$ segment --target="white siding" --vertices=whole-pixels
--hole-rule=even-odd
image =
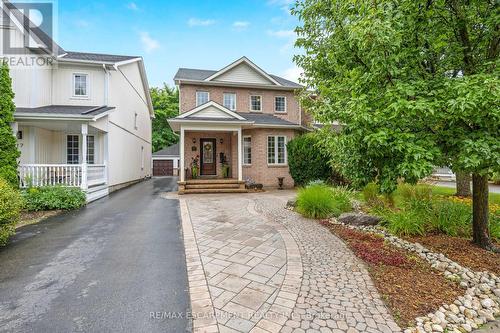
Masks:
[[[59,64],[59,68],[54,71],[53,90],[53,104],[58,105],[81,105],[100,106],[105,104],[104,97],[104,70],[101,68],[92,67],[88,66],[66,65]],[[73,89],[73,75],[74,73],[88,74],[88,98],[84,97],[75,97]]]
[[[191,117],[212,118],[232,118],[232,117],[213,106],[210,106],[192,115]]]
[[[242,83],[259,84],[270,85],[274,85],[273,83],[254,69],[245,63],[241,63],[220,76],[216,77],[213,81],[234,82]]]

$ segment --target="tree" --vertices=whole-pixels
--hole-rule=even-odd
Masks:
[[[461,171],[458,171],[454,174],[456,174],[456,194],[454,195],[461,197],[470,197],[471,195],[471,177],[469,173]]]
[[[399,179],[414,183],[431,173],[434,165],[449,165],[454,170],[473,174],[473,241],[485,248],[492,248],[488,232],[488,175],[500,168],[500,107],[499,62],[498,55],[500,47],[499,8],[495,1],[421,0],[380,1],[372,0],[305,0],[296,4],[293,13],[299,17],[302,23],[297,29],[297,46],[304,48],[304,53],[295,57],[296,63],[304,69],[304,84],[315,89],[321,97],[314,100],[311,109],[315,118],[326,123],[339,120],[344,125],[341,135],[330,134],[324,143],[336,153],[332,156],[341,166],[342,172],[358,186],[377,180],[383,192],[393,192]]]
[[[0,178],[5,179],[8,183],[14,187],[18,187],[17,165],[18,167],[17,160],[20,156],[20,152],[17,148],[17,141],[12,132],[11,123],[14,122],[14,116],[15,106],[13,101],[14,95],[12,88],[12,82],[9,73],[9,69],[6,63],[2,62],[0,69]]]
[[[167,121],[168,119],[176,117],[179,113],[179,93],[177,89],[168,87],[166,84],[163,88],[152,88],[150,89],[155,116],[152,126],[153,135],[152,135],[153,151],[157,151],[178,142],[178,137],[171,129]]]

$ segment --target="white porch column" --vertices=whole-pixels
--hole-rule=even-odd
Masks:
[[[242,161],[243,157],[242,144],[242,131],[241,127],[239,128],[238,129],[238,137],[237,135],[238,143],[238,180],[241,181],[243,180],[242,170]]]
[[[82,168],[82,177],[81,186],[82,190],[87,190],[88,187],[87,182],[87,144],[88,126],[87,124],[83,124],[81,125],[82,145],[82,160],[81,164]]]
[[[109,162],[109,156],[108,137],[108,133],[104,133],[103,138],[103,144],[104,148],[103,157],[104,167],[105,165],[104,172],[104,178],[106,182],[106,184],[109,184],[109,170],[108,172],[109,165],[108,160]]]
[[[179,167],[179,171],[180,181],[183,182],[185,181],[185,156],[184,147],[185,135],[185,131],[182,125],[181,124],[180,131],[180,154]]]
[[[11,123],[11,126],[14,137],[18,138],[17,137],[18,129],[18,122],[15,122]]]

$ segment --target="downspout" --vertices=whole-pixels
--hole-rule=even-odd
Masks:
[[[107,69],[105,64],[103,64],[103,69],[105,73],[104,78],[104,104],[105,106],[109,106],[109,77],[110,73]]]

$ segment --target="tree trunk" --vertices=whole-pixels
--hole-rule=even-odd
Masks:
[[[473,242],[483,248],[490,250],[493,248],[489,233],[489,215],[488,196],[489,192],[488,183],[488,177],[475,174],[472,175],[473,182]]]
[[[471,185],[470,187],[471,178],[470,174],[465,172],[460,171],[456,171],[456,196],[466,197],[470,197],[471,195]]]

